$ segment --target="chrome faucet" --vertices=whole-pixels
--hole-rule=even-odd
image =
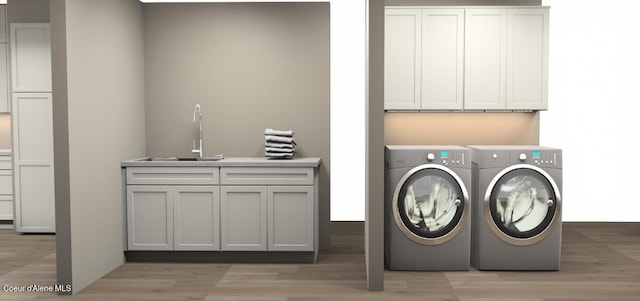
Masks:
[[[202,115],[201,106],[198,104],[196,104],[193,111],[193,120],[194,122],[198,122],[199,130],[199,146],[200,147],[196,148],[196,139],[193,140],[193,145],[192,154],[198,154],[198,157],[201,158],[203,157],[203,140],[202,119]]]

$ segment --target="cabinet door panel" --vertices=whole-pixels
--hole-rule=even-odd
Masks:
[[[548,49],[549,9],[508,9],[508,18],[507,77],[507,109],[525,109],[538,110],[547,108],[548,88]]]
[[[9,79],[8,58],[8,49],[7,44],[0,44],[0,112],[10,112],[9,87],[8,83]]]
[[[434,109],[459,110],[463,109],[464,39],[464,9],[424,9],[422,13],[422,60],[421,72],[422,76],[421,91],[421,109]]]
[[[314,191],[312,186],[276,186],[272,187],[268,187],[268,233],[269,251],[312,251],[314,246]]]
[[[129,250],[173,250],[173,219],[172,188],[169,186],[141,186],[129,185],[127,188],[127,201],[128,247]]]
[[[505,109],[506,93],[506,41],[507,21],[505,9],[466,9],[465,14],[465,103],[465,109],[480,109],[484,110],[499,109]]]
[[[173,187],[174,221],[174,250],[219,250],[220,223],[219,218],[220,213],[219,188],[214,186],[178,186]]]
[[[265,186],[221,186],[221,249],[225,251],[267,251],[267,198]]]
[[[50,93],[18,93],[13,95],[13,125],[12,130],[13,134],[14,184],[16,219],[16,232],[55,232],[55,207],[52,114],[52,98]]]
[[[19,232],[55,232],[55,205],[53,195],[53,180],[52,171],[50,167],[46,165],[20,165],[17,171],[18,181],[21,184],[16,192],[16,196],[20,201],[16,203],[17,211],[16,230]]]
[[[20,92],[51,92],[52,88],[52,82],[50,36],[50,25],[47,23],[12,23],[11,27],[12,81],[13,93]]]
[[[13,220],[13,200],[11,196],[1,195],[0,196],[0,220]]]
[[[420,90],[421,76],[420,72],[421,58],[421,9],[387,9],[385,12],[385,34],[384,93],[385,109],[392,110],[407,110],[411,109],[415,110],[420,109]]]

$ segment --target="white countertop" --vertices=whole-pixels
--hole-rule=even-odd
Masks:
[[[231,157],[216,161],[166,161],[160,160],[156,161],[152,160],[149,157],[136,159],[121,162],[121,167],[194,167],[198,166],[219,167],[319,167],[322,158],[312,157],[285,159],[270,159],[262,157]]]

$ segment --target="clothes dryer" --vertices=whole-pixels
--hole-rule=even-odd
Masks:
[[[468,270],[470,259],[470,218],[471,208],[468,190],[471,186],[471,173],[470,150],[459,146],[390,146],[385,149],[385,183],[385,260],[387,268],[393,270],[414,270],[431,271],[454,270]]]
[[[472,149],[473,181],[472,249],[471,262],[478,270],[558,270],[560,266],[562,224],[561,219],[562,152],[560,149],[536,146],[468,146]]]

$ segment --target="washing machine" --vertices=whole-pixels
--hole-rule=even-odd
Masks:
[[[470,150],[459,146],[405,146],[389,145],[385,150],[385,261],[388,270],[444,271],[468,270],[470,261],[470,220],[471,208],[468,190],[471,186],[471,173]]]
[[[562,153],[560,149],[536,146],[469,146],[472,151],[473,179],[472,249],[471,262],[478,270],[559,270],[560,265],[562,224],[561,219]]]

